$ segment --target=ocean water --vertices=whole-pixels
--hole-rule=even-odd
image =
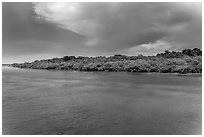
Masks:
[[[65,71],[49,71],[43,70],[21,69],[7,67],[3,67],[2,72],[2,128],[3,134],[18,135],[46,135],[65,134],[70,135],[74,134],[81,135],[119,135],[157,135],[162,134],[167,135],[202,134],[202,79],[201,75],[196,75],[180,76],[173,74],[148,74],[120,72],[87,72]]]

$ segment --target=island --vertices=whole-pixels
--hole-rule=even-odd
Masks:
[[[66,70],[71,71],[69,70],[82,71],[114,71],[121,72],[119,71],[134,72],[148,72],[171,73],[179,73],[183,74],[190,73],[202,73],[202,51],[197,48],[192,49],[185,49],[181,51],[170,51],[166,50],[164,53],[160,53],[156,55],[148,56],[141,55],[133,56],[129,56],[118,54],[109,57],[103,56],[92,57],[76,56],[78,57],[72,56],[65,56],[61,58],[56,58],[40,60],[36,60],[32,62],[16,63],[10,64],[10,66],[20,68],[40,69],[53,70]]]

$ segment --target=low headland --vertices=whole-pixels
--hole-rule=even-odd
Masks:
[[[35,60],[34,62],[16,63],[10,64],[10,66],[20,68],[40,69],[53,70],[66,70],[89,71],[115,71],[138,72],[148,72],[171,73],[179,73],[183,74],[192,73],[202,73],[202,51],[197,48],[192,49],[185,49],[180,52],[172,51],[168,51],[168,50],[163,53],[158,54],[154,56],[145,56],[141,55],[133,56],[129,56],[117,54],[117,55],[107,57],[103,56],[93,57],[89,57],[77,56],[79,57],[71,56],[65,56],[61,58],[56,58],[40,60]]]

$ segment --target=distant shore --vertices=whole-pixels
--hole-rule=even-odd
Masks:
[[[70,71],[68,70],[83,71],[106,71],[125,72],[140,72],[145,73],[149,72],[149,73],[153,72],[162,73],[177,73],[181,74],[194,73],[202,73],[202,50],[195,48],[193,49],[186,49],[180,52],[171,51],[166,51],[155,56],[145,56],[141,55],[135,56],[116,55],[108,57],[103,56],[93,57],[87,57],[77,56],[79,57],[71,56],[65,56],[61,58],[55,58],[43,60],[37,60],[33,62],[17,63],[10,64],[9,66],[20,68],[38,69],[55,70],[65,70]]]

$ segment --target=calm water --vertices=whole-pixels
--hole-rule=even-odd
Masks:
[[[3,80],[2,109],[3,134],[201,134],[202,124],[202,116],[201,112],[202,98],[202,81],[201,76],[180,76],[169,74],[143,74],[118,72],[72,72],[54,71],[18,69],[3,67]]]

